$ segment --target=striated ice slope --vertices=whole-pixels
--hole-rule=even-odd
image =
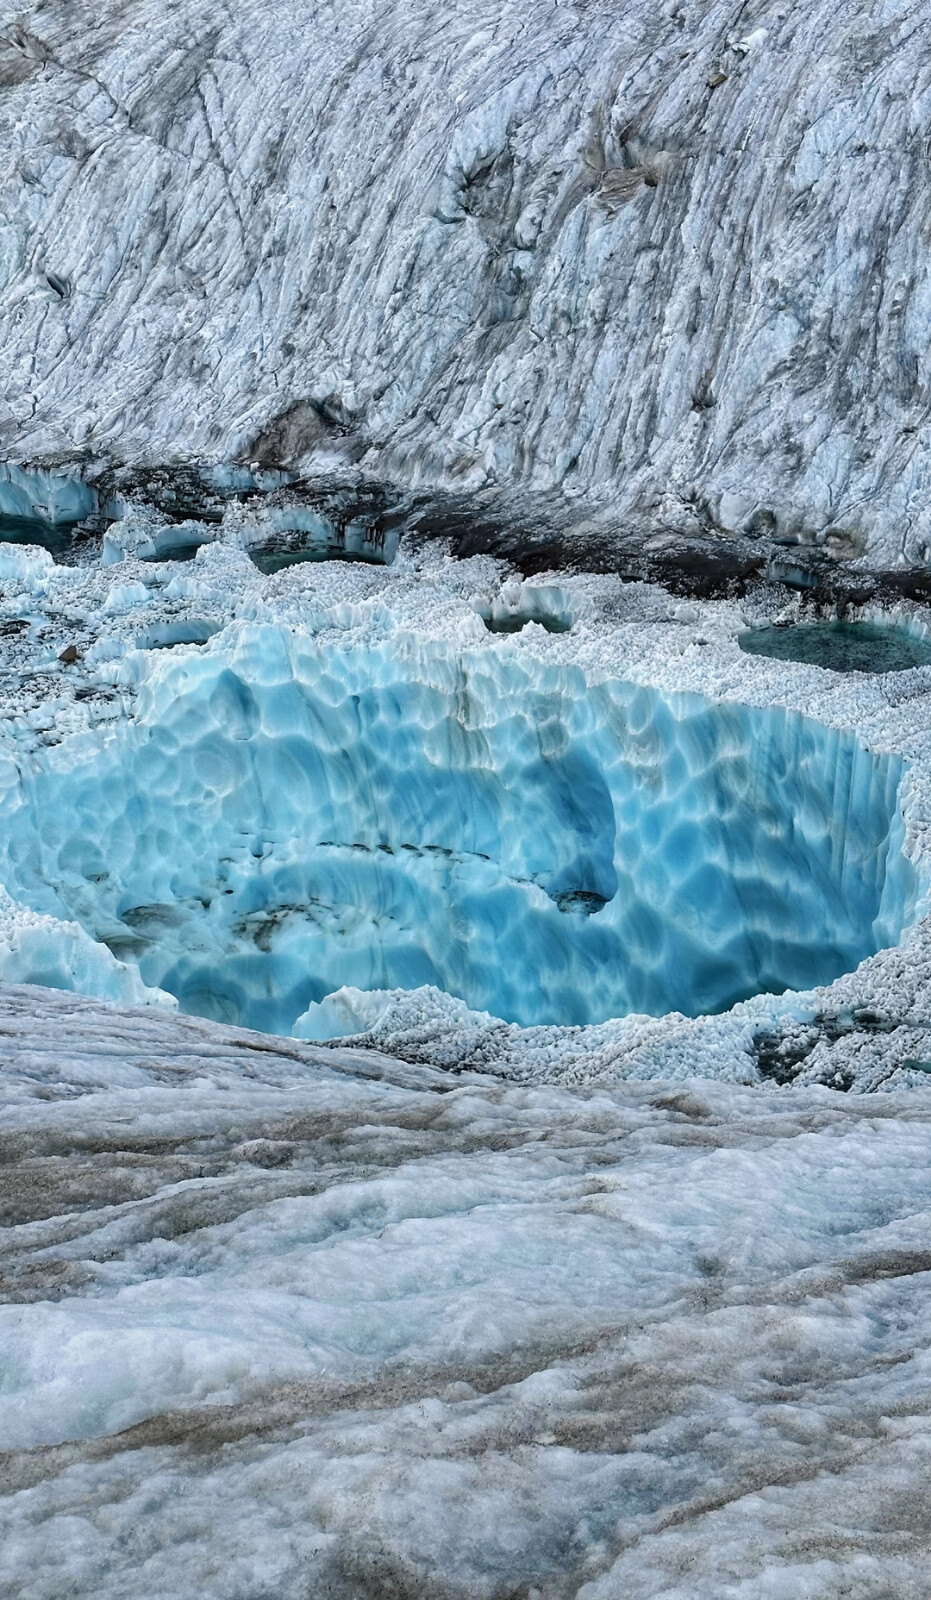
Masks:
[[[835,555],[921,562],[931,547],[927,402],[929,92],[922,41],[931,18],[927,0],[665,3],[655,0],[457,0],[441,7],[414,0],[250,0],[226,9],[209,0],[122,0],[102,8],[81,0],[25,0],[0,28],[0,338],[4,354],[0,460],[261,463],[362,469],[403,484],[540,490],[609,503],[631,520],[676,530],[813,540]]]
[[[618,1600],[662,1595],[667,1600],[925,1600],[929,1517],[929,1099],[919,1093],[848,1099],[822,1089],[769,1092],[711,1083],[630,1085],[585,1091],[507,1086],[476,1074],[458,1078],[362,1052],[328,1051],[150,1011],[119,1011],[71,996],[7,988],[0,999],[3,1038],[0,1287],[0,1590],[12,1600],[278,1599],[397,1600]]]

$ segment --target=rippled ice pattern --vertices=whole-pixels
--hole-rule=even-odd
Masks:
[[[74,919],[191,1012],[285,1033],[309,1004],[346,983],[364,989],[437,985],[478,1008],[521,1023],[585,1023],[631,1012],[714,1011],[759,991],[823,984],[899,936],[913,900],[898,806],[901,761],[869,756],[852,738],[779,709],[751,710],[609,681],[591,688],[577,668],[546,663],[513,646],[467,651],[412,638],[354,648],[260,625],[239,628],[231,644],[152,664],[136,721],[115,733],[77,735],[21,774],[12,755],[2,767],[0,877],[12,895],[35,910]],[[53,970],[32,980],[58,982]]]

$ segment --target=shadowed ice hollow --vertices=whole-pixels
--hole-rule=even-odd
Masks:
[[[593,682],[577,667],[542,660],[509,645],[485,651],[404,636],[352,646],[252,624],[198,652],[160,658],[141,691],[136,719],[114,732],[77,734],[18,771],[11,760],[0,773],[5,831],[0,847],[0,878],[11,895],[34,910],[75,921],[191,1012],[281,1033],[311,1004],[346,984],[365,990],[437,985],[476,1008],[522,1024],[595,1022],[633,1012],[715,1012],[750,994],[826,983],[899,936],[911,910],[911,873],[901,853],[900,759],[869,754],[850,736],[780,708],[752,709],[610,680]]]

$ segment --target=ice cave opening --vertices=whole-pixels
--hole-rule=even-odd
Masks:
[[[379,565],[384,563],[381,556],[360,551],[348,550],[335,546],[304,546],[286,549],[269,546],[260,548],[251,547],[248,552],[255,566],[263,575],[270,576],[289,567],[306,563],[320,563],[332,560],[338,560]]]
[[[832,621],[780,624],[747,630],[738,635],[738,643],[745,652],[814,665],[837,672],[896,672],[931,663],[931,637],[906,625],[860,621]]]
[[[490,633],[512,634],[520,632],[530,623],[535,623],[552,633],[565,633],[571,631],[574,619],[571,602],[564,589],[548,584],[542,585],[512,580],[503,585],[499,595],[492,599],[477,599],[472,603]]]
[[[524,627],[531,623],[536,623],[551,633],[563,633],[571,630],[572,623],[558,616],[528,609],[509,612],[505,614],[489,612],[483,618],[486,627],[491,633],[513,634],[522,631]]]
[[[595,1022],[627,1013],[715,1012],[750,994],[824,984],[899,937],[914,908],[915,888],[902,848],[901,758],[868,753],[853,736],[777,707],[758,709],[601,678],[506,641],[475,648],[409,634],[345,642],[259,623],[243,624],[198,651],[159,651],[141,687],[135,717],[114,731],[87,730],[21,761],[8,752],[0,763],[0,880],[13,898],[35,911],[74,921],[192,1013],[286,1034],[307,1006],[346,984],[367,990],[435,984],[477,1008],[522,1024]],[[35,982],[62,983],[52,955]]]
[[[46,549],[57,560],[67,557],[73,548],[76,526],[98,509],[97,495],[81,481],[45,472],[31,472],[19,467],[0,465],[0,543],[36,545]]]

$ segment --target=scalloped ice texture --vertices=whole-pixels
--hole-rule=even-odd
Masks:
[[[0,464],[0,515],[11,519],[32,520],[44,525],[57,525],[77,522],[97,508],[98,498],[94,490],[77,477],[51,471],[30,471],[11,464]]]
[[[74,920],[188,1011],[283,1034],[312,1003],[346,984],[368,990],[434,984],[481,1010],[524,1024],[596,1022],[626,1013],[715,1012],[752,993],[827,982],[899,936],[914,904],[913,873],[901,853],[900,758],[867,754],[854,738],[778,708],[762,711],[610,681],[589,683],[581,670],[511,650],[478,651],[401,635],[381,644],[335,644],[268,625],[243,625],[198,655],[160,662],[141,689],[137,719],[114,733],[85,732],[35,757],[27,771],[9,757],[0,771],[0,878],[12,896],[37,912]]]

